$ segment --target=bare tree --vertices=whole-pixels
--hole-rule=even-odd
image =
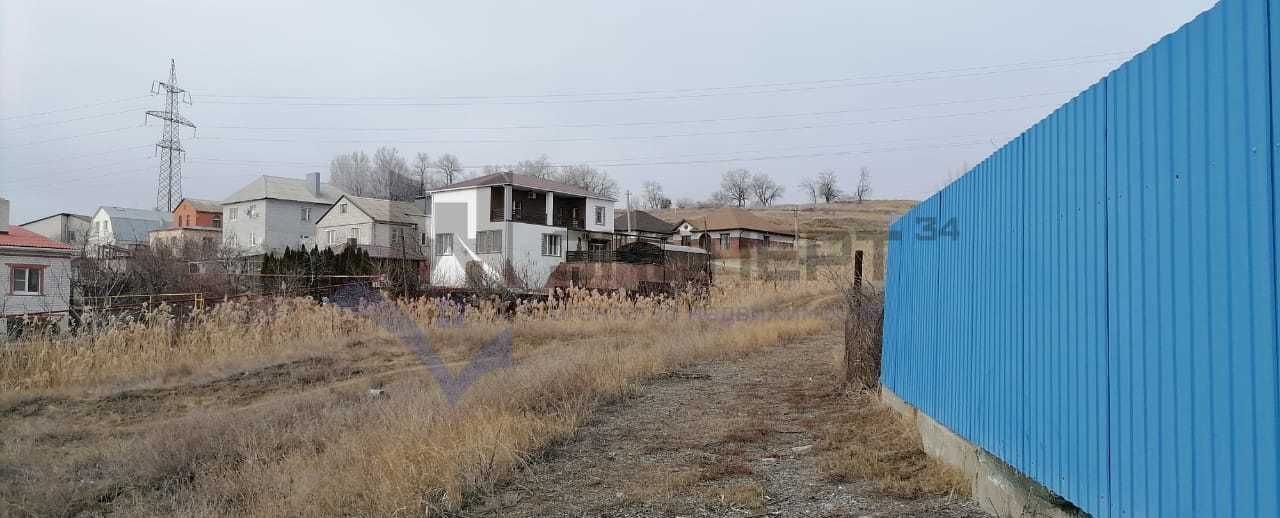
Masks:
[[[407,162],[394,147],[383,146],[378,148],[374,155],[374,169],[375,173],[372,179],[373,183],[370,190],[374,192],[373,197],[403,201],[411,201],[418,192],[418,183],[410,178],[410,169]]]
[[[786,188],[774,182],[767,174],[759,173],[752,177],[749,185],[752,197],[762,206],[768,206],[781,197]]]
[[[433,167],[433,165],[427,153],[420,152],[416,154],[412,170],[418,177],[419,188],[420,194],[424,194],[428,188],[435,185],[428,185],[428,177]]]
[[[816,179],[818,195],[825,203],[831,203],[840,199],[844,195],[838,185],[838,180],[834,171],[827,170],[820,173]]]
[[[361,151],[355,151],[349,154],[340,155],[331,160],[330,167],[330,182],[350,194],[357,196],[368,196],[374,194],[370,191],[372,171],[373,167],[368,155]]]
[[[811,204],[816,205],[819,198],[819,191],[817,182],[811,178],[806,177],[802,179],[799,185],[806,198],[810,200]]]
[[[462,165],[459,159],[454,155],[446,153],[440,156],[436,161],[436,167],[439,171],[443,185],[450,185],[462,179],[463,169]]]
[[[596,169],[586,164],[563,167],[558,177],[558,181],[579,187],[597,195],[611,197],[616,197],[618,190],[618,183],[604,171]]]
[[[861,203],[866,200],[872,191],[870,169],[864,166],[860,170],[859,180],[854,193],[854,197],[857,202]]]
[[[751,175],[749,171],[745,169],[737,169],[726,172],[722,175],[721,188],[720,192],[727,201],[734,203],[738,207],[742,207],[746,205],[751,193]]]
[[[665,197],[662,186],[658,182],[652,181],[646,181],[643,183],[642,202],[648,208],[652,208],[656,209],[663,208],[669,208],[671,204],[671,200]]]
[[[705,201],[698,204],[699,208],[725,207],[735,204],[735,200],[732,199],[722,190],[715,192]]]
[[[557,175],[557,169],[551,164],[550,158],[544,154],[533,160],[524,160],[517,163],[511,170],[517,173],[523,174],[546,179],[554,179]]]

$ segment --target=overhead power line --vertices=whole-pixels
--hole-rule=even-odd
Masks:
[[[508,139],[451,139],[417,140],[318,140],[269,138],[203,136],[201,140],[237,142],[278,143],[362,144],[373,145],[397,143],[410,144],[492,144],[525,143],[553,143],[654,140],[708,136],[720,136],[784,132],[837,127],[883,124],[943,119],[1011,112],[1052,107],[1058,105],[1035,105],[1027,106],[959,113],[863,121],[851,121],[783,127],[699,132],[694,132],[631,136],[596,136],[556,138]]]
[[[144,99],[150,97],[146,95],[134,96],[75,106],[19,115],[15,115],[0,117],[0,121],[35,117],[99,106],[116,103]]]
[[[592,97],[643,96],[677,94],[721,92],[737,90],[771,89],[801,86],[830,85],[844,86],[839,83],[902,79],[911,79],[920,76],[974,72],[990,72],[994,69],[1013,68],[1013,70],[998,70],[994,73],[1011,72],[1114,61],[1132,56],[1134,51],[1118,51],[1105,53],[998,64],[963,67],[901,73],[812,80],[757,83],[707,87],[618,91],[574,92],[537,94],[437,96],[310,96],[202,94],[205,98],[230,99],[307,100],[390,101],[420,100],[424,99],[466,101],[516,99],[554,99],[576,97]],[[209,101],[214,104],[223,101]]]
[[[0,147],[0,149],[16,149],[50,143],[76,139],[93,136],[112,133],[141,128],[141,125],[128,126],[109,129],[54,138],[25,142],[25,143],[9,146]]]
[[[78,121],[102,118],[125,114],[137,114],[139,110],[143,109],[147,105],[139,105],[124,110],[101,114],[84,116],[61,120],[45,122],[9,128],[0,128],[0,130],[7,131],[16,131],[39,127],[43,127],[59,125]]]
[[[1055,91],[1020,95],[965,99],[892,106],[851,108],[847,109],[713,118],[669,120],[635,121],[608,123],[578,123],[535,125],[517,125],[476,127],[439,126],[433,127],[307,127],[253,126],[242,125],[203,126],[207,129],[232,129],[270,131],[357,131],[380,132],[431,131],[485,131],[551,129],[577,129],[611,127],[632,127],[662,125],[702,124],[727,122],[767,120],[815,116],[837,115],[841,114],[923,108],[992,102],[1071,94],[1074,90]]]

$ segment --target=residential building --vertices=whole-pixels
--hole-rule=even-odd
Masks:
[[[571,254],[592,252],[605,253],[615,248],[613,207],[615,200],[569,184],[516,173],[497,173],[446,186],[431,192],[432,284],[439,286],[461,287],[478,282],[500,282],[510,286],[534,289],[542,288],[553,270]]]
[[[149,241],[148,232],[168,226],[171,216],[168,212],[109,206],[102,206],[95,213],[90,222],[90,230],[86,252],[89,256],[100,257],[113,257],[128,253],[134,248],[147,245]]]
[[[414,203],[343,195],[320,216],[316,224],[316,240],[319,246],[332,248],[335,253],[341,253],[344,248],[354,246],[366,251],[371,258],[385,266],[398,262],[408,263],[418,274],[419,281],[425,281],[429,275],[428,260],[429,249],[428,240],[429,218],[420,206]]]
[[[794,248],[796,240],[795,232],[758,216],[745,209],[735,208],[723,208],[712,211],[704,216],[684,219],[675,226],[675,232],[671,238],[672,242],[680,245],[701,247],[717,258],[737,258],[750,255],[752,250],[770,248]]]
[[[668,242],[675,232],[675,224],[661,219],[645,211],[632,209],[633,210],[617,210],[614,225],[617,233],[643,239],[650,239]]]
[[[25,223],[22,227],[44,237],[66,244],[78,249],[84,245],[90,231],[92,218],[88,216],[69,213],[59,213]]]
[[[222,243],[221,221],[222,217],[221,204],[215,201],[190,198],[185,198],[174,208],[171,224],[164,228],[153,230],[149,233],[149,244],[154,247],[162,244],[170,248],[180,257],[196,256],[191,259],[209,259]]]
[[[281,251],[287,247],[297,248],[314,244],[315,222],[345,192],[330,184],[320,182],[320,173],[310,173],[303,180],[264,175],[256,179],[229,197],[222,201],[222,232],[224,244],[239,250],[241,256],[256,256]]]
[[[4,321],[6,333],[0,338],[18,333],[21,321],[15,317],[30,315],[42,320],[56,323],[64,319],[69,308],[71,291],[71,263],[74,252],[71,246],[36,233],[21,226],[9,225],[9,201],[0,197],[0,287],[0,320]]]

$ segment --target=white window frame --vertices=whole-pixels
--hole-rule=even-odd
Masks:
[[[238,207],[233,207],[228,208],[227,221],[234,221],[238,220]]]
[[[343,203],[339,204],[339,213],[342,214],[346,214],[348,210],[348,204],[346,203]]]
[[[358,245],[360,242],[360,229],[357,225],[349,228],[348,237],[354,240]]]
[[[595,225],[605,225],[605,207],[601,206],[595,206]]]
[[[255,231],[250,230],[249,235],[249,246],[258,246],[258,239]]]
[[[730,233],[719,233],[719,238],[720,249],[727,249],[731,248],[730,237]]]
[[[326,231],[327,244],[332,245],[338,244],[337,230],[330,229]]]
[[[453,233],[437,233],[435,236],[435,255],[440,256],[444,256],[453,255]]]
[[[491,254],[502,253],[503,247],[502,230],[486,230],[477,232],[476,243],[476,254]]]
[[[308,207],[302,207],[300,210],[301,221],[306,222],[310,222],[311,218],[311,214],[312,208]]]
[[[255,219],[258,217],[257,204],[255,203],[249,205],[246,211],[246,215],[247,215],[249,219]]]
[[[559,234],[542,234],[542,255],[552,257],[560,257],[562,251],[563,245],[561,237]]]
[[[43,289],[45,285],[43,275],[44,268],[37,268],[29,266],[10,266],[10,282],[9,291],[11,295],[32,296],[38,296],[43,295]],[[33,291],[29,290],[32,277],[36,279],[37,290]],[[17,284],[20,278],[23,284],[23,289],[17,289]],[[21,277],[18,272],[22,272]]]

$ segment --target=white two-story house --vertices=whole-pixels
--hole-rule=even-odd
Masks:
[[[483,279],[513,287],[541,289],[554,269],[571,254],[608,253],[614,246],[614,200],[565,183],[514,173],[497,173],[450,185],[431,192],[432,285],[449,287],[465,287]]]
[[[44,322],[59,323],[65,319],[71,296],[71,265],[73,250],[71,246],[40,235],[23,227],[9,224],[9,201],[0,197],[0,340],[20,334],[24,318],[35,317]]]
[[[286,247],[297,248],[313,245],[317,220],[344,192],[330,184],[320,182],[320,173],[310,173],[304,180],[263,175],[222,201],[222,232],[224,244],[238,251],[240,256],[258,256],[282,251]]]

